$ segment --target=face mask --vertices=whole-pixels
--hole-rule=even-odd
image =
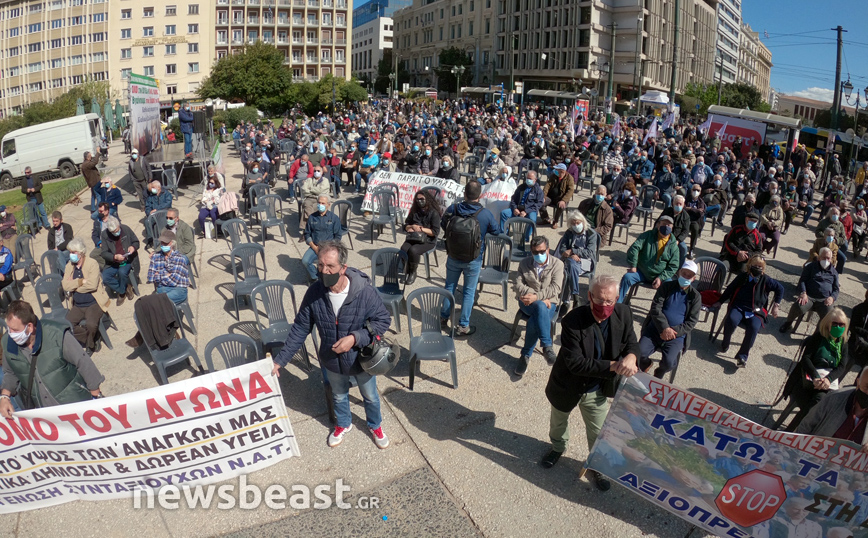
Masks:
[[[6,216],[6,212],[4,211],[2,212],[0,212],[0,217],[5,218]]]
[[[253,173],[259,173],[260,169],[257,167],[255,167],[252,169]]]
[[[171,250],[171,246],[169,245],[161,245],[160,247],[161,251],[165,254],[169,253]]]
[[[763,274],[763,268],[759,266],[753,266],[749,268],[750,275],[757,278]]]
[[[864,209],[864,205],[859,205],[858,204],[857,209],[860,211]]]
[[[526,184],[528,187],[532,187],[534,184],[534,180],[530,179],[526,179]]]
[[[24,345],[31,335],[26,332],[26,326],[23,331],[17,332],[9,331],[8,333],[15,343],[19,345]]]
[[[674,204],[673,209],[675,213],[679,213],[683,210],[683,206],[679,205],[675,205]]]
[[[173,219],[167,219],[167,226],[169,227],[173,227],[175,224],[175,220]]]
[[[598,194],[594,196],[594,199],[597,204],[598,204],[602,203],[605,197],[602,195]]]
[[[414,146],[413,149],[413,151],[418,151],[419,149],[419,147],[418,146]]]
[[[758,223],[755,221],[747,221],[747,223],[746,225],[748,230],[754,230],[757,226]]]
[[[571,159],[568,158],[566,159],[565,160],[566,163],[571,163]]]
[[[131,158],[134,162],[136,159],[137,161],[138,155],[132,155]]]
[[[794,191],[796,190],[796,186],[795,185],[791,185],[790,187],[789,185],[789,189],[790,191]]]
[[[584,228],[583,224],[576,224],[578,225],[573,225],[572,224],[571,229],[574,233],[578,234],[582,233]]]
[[[151,193],[156,195],[158,191],[156,190],[158,189],[151,189]]]
[[[251,151],[252,148],[249,146],[247,148],[246,146],[246,151]]]
[[[208,185],[208,187],[212,189],[216,187],[216,184],[212,182],[209,182]]]
[[[830,218],[832,222],[837,222],[839,220],[839,216],[837,215],[832,215]]]
[[[682,163],[681,168],[685,170],[687,169],[687,164]]]
[[[426,148],[425,153],[426,156],[430,156],[431,154],[431,150],[427,150]]]
[[[778,207],[780,204],[780,202],[778,201],[773,201],[772,203],[773,207]]]
[[[700,194],[700,191],[696,191],[692,190],[691,193],[691,197],[694,198],[698,198]]]
[[[678,280],[679,284],[682,288],[686,288],[687,287],[691,284],[692,280],[692,279],[685,278],[679,275]]]
[[[715,180],[714,185],[718,187],[720,186],[721,182],[720,180]]]
[[[820,260],[819,262],[821,266],[824,270],[828,269],[831,264],[831,262],[830,260],[822,259],[824,260]]]
[[[826,243],[829,244],[835,241],[833,236],[826,236],[825,239]]]
[[[608,306],[604,306],[596,304],[592,299],[590,302],[594,316],[602,320],[608,319],[611,315],[614,310],[615,306],[614,304]]]
[[[537,254],[534,254],[534,259],[537,264],[544,264],[547,258],[547,254],[545,253],[541,253]]]
[[[831,336],[836,339],[840,338],[844,335],[845,329],[845,327],[839,326],[835,326],[831,327],[830,332]],[[861,392],[859,391],[857,390],[857,392]]]
[[[73,263],[78,263],[78,262],[80,258],[78,254],[76,253],[70,253],[70,261]]]
[[[335,286],[339,281],[341,276],[340,273],[329,274],[325,274],[318,270],[318,277],[325,287],[330,288]]]
[[[256,160],[258,162],[259,162],[263,159],[261,157],[257,157]]]
[[[672,230],[672,227],[667,225],[668,226],[661,226],[658,230],[658,231],[662,236],[667,237],[671,234]]]

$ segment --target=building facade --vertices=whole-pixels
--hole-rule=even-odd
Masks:
[[[125,98],[130,73],[153,77],[159,81],[161,108],[170,108],[174,101],[198,98],[196,94],[202,79],[208,75],[213,62],[213,41],[214,15],[213,4],[196,0],[148,0],[145,4],[132,0],[111,0],[110,33],[113,46],[109,53],[111,72],[110,80],[113,90],[119,90]]]
[[[383,56],[383,51],[393,49],[394,22],[391,15],[397,10],[412,5],[412,0],[372,0],[353,9],[353,24],[351,46],[353,73],[358,79],[366,79],[372,82],[376,79],[378,65]]]
[[[109,79],[109,44],[111,36],[109,31],[110,5],[107,0],[23,0],[0,2],[0,41],[2,50],[0,61],[0,117],[20,113],[27,104],[48,100],[89,79],[104,80]]]
[[[779,115],[798,118],[802,119],[804,125],[809,126],[813,126],[817,114],[822,111],[830,111],[833,103],[824,101],[790,95],[780,94],[776,94],[776,102],[777,108],[773,110]],[[855,110],[853,107],[843,106],[842,109],[845,113],[851,116],[855,116]]]
[[[246,45],[260,40],[274,45],[285,54],[284,64],[292,71],[294,80],[315,81],[328,74],[348,79],[351,71],[348,41],[349,30],[352,26],[352,11],[348,9],[348,0],[216,0],[215,55],[217,59],[240,50]]]
[[[763,98],[768,100],[770,93],[770,72],[772,67],[771,52],[761,41],[758,33],[753,31],[749,25],[743,24],[741,29],[740,58],[738,69],[738,82],[751,85],[758,89]]]
[[[715,82],[726,84],[737,82],[739,69],[742,20],[741,11],[741,0],[719,0],[717,18],[718,23],[716,69]]]

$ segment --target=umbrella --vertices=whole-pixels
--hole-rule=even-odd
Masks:
[[[99,105],[96,98],[92,98],[91,109],[91,113],[99,115],[101,114]]]
[[[104,106],[104,119],[107,129],[113,131],[116,127],[114,115],[111,103],[109,99],[107,99]]]
[[[76,115],[84,115],[85,113],[84,104],[83,102],[79,97],[76,101]]]
[[[120,104],[118,99],[116,99],[115,104],[115,108],[114,112],[115,118],[119,128],[122,129],[126,128],[126,120],[123,114],[123,108]]]

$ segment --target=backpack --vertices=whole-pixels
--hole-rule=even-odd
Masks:
[[[448,256],[460,262],[472,262],[480,255],[482,244],[482,235],[477,215],[483,210],[481,208],[471,215],[464,216],[456,214],[452,216],[447,225],[444,236]]]

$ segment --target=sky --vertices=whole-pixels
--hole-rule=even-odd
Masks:
[[[847,81],[848,75],[855,90],[850,100],[855,100],[856,89],[863,90],[868,84],[868,0],[742,0],[742,14],[744,22],[749,24],[772,53],[771,86],[781,93],[832,102],[836,61],[836,32],[831,29],[840,25],[848,32],[843,33],[842,81]]]

